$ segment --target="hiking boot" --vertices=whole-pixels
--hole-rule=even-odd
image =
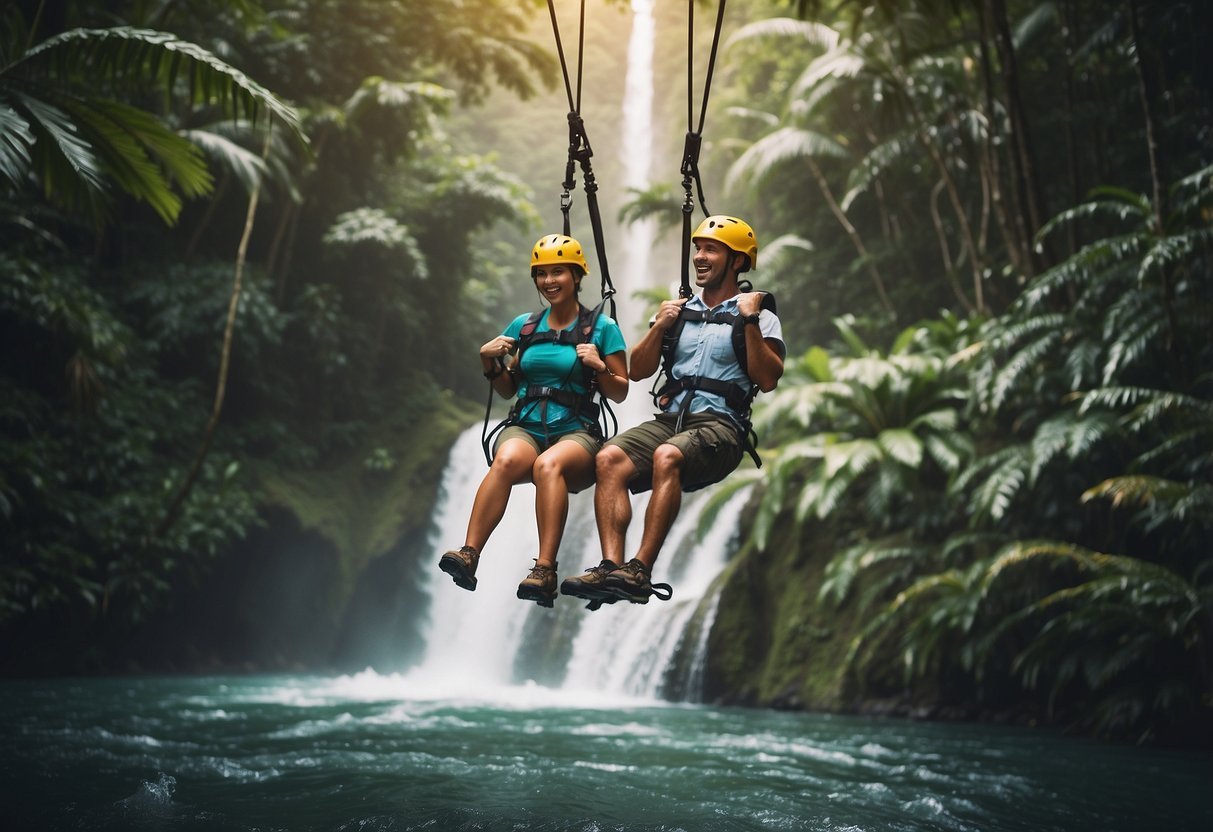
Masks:
[[[530,571],[528,575],[518,586],[516,595],[519,599],[533,601],[544,607],[552,608],[557,594],[557,588],[556,562],[549,566],[539,564],[536,559],[536,564]]]
[[[440,569],[451,576],[455,584],[464,589],[471,591],[476,589],[477,581],[475,574],[479,559],[479,554],[475,548],[470,546],[464,546],[457,550],[448,551],[440,558],[439,565]]]
[[[605,587],[605,580],[607,575],[620,567],[609,559],[603,559],[600,564],[589,568],[583,574],[565,579],[560,586],[560,594],[583,598],[592,602],[597,601],[601,602],[612,603],[618,599],[614,593]],[[589,608],[597,609],[600,603]]]
[[[636,558],[615,569],[605,576],[603,581],[605,589],[613,593],[616,598],[634,603],[646,604],[651,596],[655,596],[660,600],[668,600],[672,595],[672,588],[667,584],[653,584],[650,579],[650,569]]]

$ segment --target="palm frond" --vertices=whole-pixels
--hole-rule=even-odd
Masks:
[[[799,40],[811,46],[817,46],[832,50],[837,44],[840,37],[839,32],[824,24],[815,22],[783,17],[765,19],[749,23],[741,27],[727,38],[724,45],[726,49],[751,39],[771,37]]]
[[[898,160],[918,151],[920,147],[918,136],[911,130],[896,135],[872,148],[848,174],[847,191],[841,203],[843,210],[848,210],[854,199],[867,190],[876,179],[891,165]]]
[[[812,61],[792,85],[789,94],[796,99],[823,81],[833,78],[853,78],[861,74],[868,65],[863,57],[845,48],[835,48]]]
[[[166,223],[174,224],[182,205],[182,199],[174,190],[165,170],[150,153],[145,138],[155,142],[157,151],[184,180],[182,190],[194,196],[210,188],[211,181],[200,152],[196,147],[167,129],[151,114],[114,102],[92,99],[73,103],[69,111],[82,133],[103,162],[107,174],[122,190],[136,199],[147,202]]]
[[[1113,416],[1106,414],[1096,414],[1083,418],[1077,418],[1069,412],[1065,412],[1045,421],[1039,426],[1031,442],[1032,460],[1028,481],[1035,484],[1042,473],[1055,458],[1064,455],[1070,461],[1080,459],[1097,444],[1105,441],[1119,429],[1119,423]]]
[[[1112,198],[1100,200],[1092,200],[1062,211],[1045,223],[1037,233],[1037,240],[1042,241],[1055,231],[1068,224],[1099,218],[1110,218],[1122,223],[1129,223],[1136,226],[1151,215],[1151,204],[1147,196],[1120,189],[1101,189],[1099,192]]]
[[[910,546],[887,543],[866,542],[848,548],[836,554],[827,565],[818,595],[819,601],[832,600],[835,605],[841,605],[849,595],[857,579],[863,574],[877,567],[886,567],[890,564],[905,564],[912,565],[928,561],[930,556],[930,550],[921,546]],[[904,570],[890,570],[895,577],[904,574]],[[883,580],[881,586],[888,586]]]
[[[1058,28],[1060,24],[1058,10],[1052,2],[1045,2],[1035,6],[1014,28],[1013,41],[1016,51],[1028,48],[1035,39]]]
[[[1191,492],[1192,486],[1187,484],[1155,476],[1143,475],[1124,475],[1107,479],[1084,492],[1081,498],[1082,502],[1087,502],[1097,499],[1107,499],[1116,508],[1127,506],[1145,506],[1160,500],[1173,502]]]
[[[835,140],[810,130],[791,126],[784,126],[761,138],[752,145],[730,166],[725,183],[725,191],[732,191],[741,179],[762,180],[771,175],[782,165],[809,157],[830,156],[841,157],[846,155],[846,150]]]
[[[985,516],[997,523],[1002,519],[1021,489],[1028,482],[1031,459],[1030,448],[1024,445],[1013,445],[974,463],[958,476],[948,491],[955,494],[969,493],[969,514],[975,520]]]
[[[101,193],[106,188],[103,167],[94,150],[81,136],[77,127],[63,110],[40,99],[17,92],[13,98],[30,118],[29,124],[35,139],[32,158],[34,167],[40,171],[43,188],[49,200],[74,204],[84,192]]]
[[[0,101],[0,173],[14,185],[21,184],[31,165],[31,148],[35,140],[28,121],[17,112]]]
[[[1062,337],[1061,331],[1050,331],[1041,335],[1018,351],[995,376],[990,393],[990,404],[997,410],[1008,398],[1013,389],[1031,375],[1044,359],[1052,354]]]
[[[189,129],[180,131],[182,136],[196,146],[222,169],[230,172],[243,187],[249,193],[269,172],[267,164],[255,153],[243,147],[220,133],[205,129]]]
[[[227,114],[255,119],[262,109],[275,117],[303,140],[298,113],[264,88],[199,45],[183,40],[170,33],[126,27],[106,29],[74,29],[59,34],[37,44],[4,70],[6,75],[42,75],[65,81],[83,77],[118,83],[154,82],[171,91],[179,74],[183,71],[187,74],[188,101],[193,105],[216,106]]]

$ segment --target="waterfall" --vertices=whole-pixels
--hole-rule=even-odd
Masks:
[[[445,693],[483,693],[487,687],[515,685],[533,678],[533,642],[541,644],[538,661],[544,680],[580,697],[598,698],[604,694],[652,698],[662,695],[675,660],[687,670],[671,686],[692,699],[700,688],[704,656],[719,594],[714,582],[726,565],[748,489],[729,499],[710,530],[698,529],[699,512],[711,489],[687,495],[658,562],[653,580],[671,582],[676,596],[669,603],[652,600],[645,606],[620,602],[589,613],[581,600],[560,596],[553,611],[516,599],[513,588],[525,575],[537,548],[533,486],[515,487],[505,517],[486,545],[477,573],[479,584],[475,593],[459,589],[435,566],[440,552],[461,545],[476,490],[485,472],[478,425],[464,433],[452,448],[428,540],[433,557],[422,564],[432,603],[425,657],[409,678]],[[646,188],[649,183],[653,139],[652,106],[653,94],[654,0],[632,0],[633,26],[629,44],[621,138],[627,188]],[[618,317],[630,345],[643,333],[645,311],[630,295],[647,280],[656,233],[654,223],[642,222],[623,230],[624,267],[618,279]],[[561,579],[600,562],[591,491],[572,496],[559,564]],[[653,410],[647,382],[634,383],[626,401],[616,408],[622,430],[648,418]],[[628,537],[632,552],[638,540],[649,495],[632,496],[633,520]]]
[[[532,486],[515,487],[505,514],[486,547],[477,569],[478,587],[473,593],[459,588],[436,567],[440,552],[461,547],[477,488],[486,471],[481,444],[480,425],[466,430],[452,447],[444,474],[427,542],[432,557],[421,564],[433,605],[426,635],[426,652],[416,675],[458,689],[465,686],[508,685],[513,681],[513,658],[518,648],[526,614],[533,605],[521,602],[514,596],[514,587],[524,577],[538,546]]]

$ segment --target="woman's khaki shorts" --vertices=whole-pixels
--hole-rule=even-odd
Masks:
[[[592,457],[597,454],[602,445],[601,441],[597,439],[587,430],[579,430],[553,437],[550,442],[545,445],[543,439],[535,436],[518,425],[512,425],[503,429],[499,434],[494,443],[494,455],[504,442],[510,439],[520,439],[531,445],[539,455],[560,441],[573,441],[585,449]]]
[[[707,413],[688,414],[683,418],[683,431],[675,433],[677,415],[664,413],[651,420],[628,430],[605,443],[621,447],[637,470],[628,485],[633,494],[652,489],[653,454],[661,444],[671,444],[679,449],[686,460],[682,476],[682,491],[691,491],[721,481],[739,465],[744,450],[737,428],[725,417]]]

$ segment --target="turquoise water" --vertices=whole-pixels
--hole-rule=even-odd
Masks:
[[[580,830],[1034,830],[1213,830],[1213,764],[1205,754],[1104,745],[1019,728],[940,724],[607,700],[601,694],[529,687],[500,688],[458,697],[407,679],[366,673],[350,677],[283,676],[26,681],[0,683],[3,748],[0,781],[5,828],[107,830]]]

